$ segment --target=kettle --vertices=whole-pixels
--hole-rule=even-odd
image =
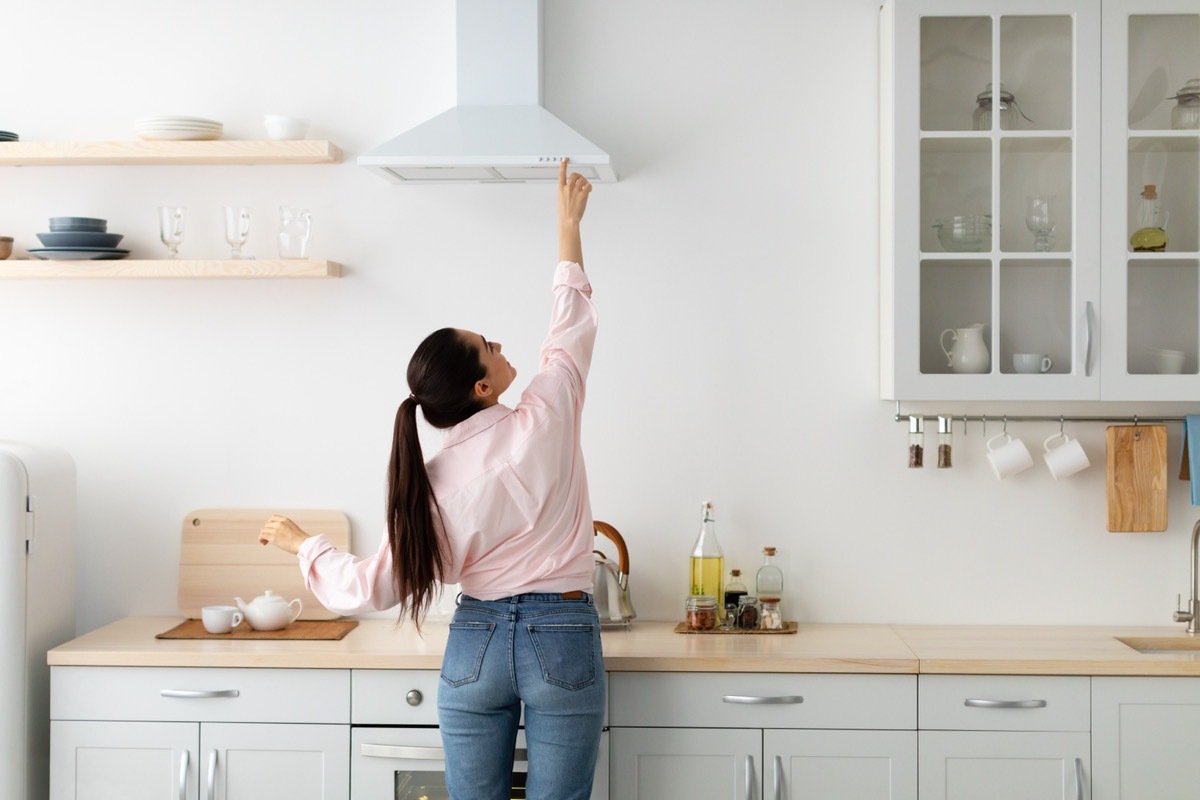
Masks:
[[[614,527],[602,521],[594,520],[594,533],[598,538],[602,533],[616,545],[619,561],[615,563],[598,550],[594,550],[595,562],[593,599],[603,627],[628,627],[636,615],[632,605],[628,584],[629,562],[628,550],[622,537]]]
[[[267,631],[283,629],[298,618],[303,608],[301,600],[297,598],[289,602],[267,589],[264,594],[247,603],[239,597],[234,597],[237,607],[254,630]]]

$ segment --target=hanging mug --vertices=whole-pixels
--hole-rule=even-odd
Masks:
[[[966,328],[946,329],[938,339],[944,353],[948,359],[948,365],[954,373],[987,373],[990,369],[990,356],[983,339],[983,323],[978,323]],[[948,349],[946,348],[946,334],[951,334],[953,345]]]

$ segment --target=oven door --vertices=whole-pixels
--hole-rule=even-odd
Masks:
[[[444,759],[438,728],[430,727],[354,727],[352,731],[351,800],[448,800],[449,796],[445,788]],[[608,734],[606,730],[602,735],[592,795],[593,800],[607,800],[608,786]],[[512,800],[523,800],[526,770],[524,732],[519,730],[513,778]]]

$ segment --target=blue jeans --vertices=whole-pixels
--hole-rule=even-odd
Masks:
[[[560,594],[527,594],[487,602],[463,595],[451,623],[438,692],[439,721],[446,758],[446,782],[452,800],[507,800],[510,796],[515,743],[523,704],[528,757],[527,796],[530,800],[586,800],[590,797],[606,704],[606,681],[601,651],[600,624],[591,597],[582,592],[582,599],[564,599]]]

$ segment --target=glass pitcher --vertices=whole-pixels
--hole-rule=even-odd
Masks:
[[[286,206],[280,206],[279,256],[283,259],[304,259],[308,257],[311,232],[311,215],[308,209]]]

